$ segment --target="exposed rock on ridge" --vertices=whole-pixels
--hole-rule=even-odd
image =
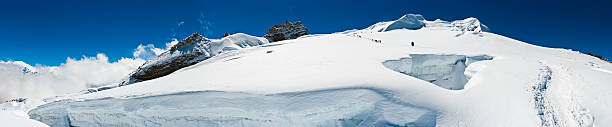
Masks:
[[[302,25],[301,21],[296,21],[298,22],[292,23],[288,21],[287,20],[285,24],[279,24],[275,25],[267,30],[267,34],[263,36],[266,38],[271,42],[281,41],[283,40],[294,39],[304,35],[307,35],[308,31],[308,29],[303,25]]]

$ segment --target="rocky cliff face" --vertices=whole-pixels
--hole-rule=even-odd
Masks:
[[[288,21],[287,20],[285,24],[279,24],[275,25],[271,28],[268,29],[266,34],[264,37],[268,39],[271,42],[281,41],[283,40],[294,39],[304,35],[307,35],[308,29],[303,25],[302,25],[301,21],[296,21],[298,22],[292,23]]]

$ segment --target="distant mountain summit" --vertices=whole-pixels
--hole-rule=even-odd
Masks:
[[[267,34],[263,36],[266,38],[271,42],[273,42],[291,39],[295,39],[308,33],[308,29],[303,25],[301,21],[296,21],[298,22],[292,23],[288,21],[287,20],[285,24],[279,24],[275,25],[267,30]]]
[[[3,62],[5,61],[0,61],[0,64],[3,64],[7,66],[2,66],[1,65],[0,70],[19,70],[25,74],[36,74],[38,73],[36,68],[22,61],[9,61]]]

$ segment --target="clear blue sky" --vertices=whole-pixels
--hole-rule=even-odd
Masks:
[[[303,1],[280,0],[272,1],[256,1],[246,0],[242,1],[212,0],[197,1],[187,0],[99,0],[1,0],[0,5],[0,60],[20,60],[32,64],[57,65],[65,61],[66,57],[80,58],[84,55],[93,56],[98,53],[105,53],[113,62],[122,57],[131,57],[133,49],[139,44],[155,44],[158,48],[173,37],[183,38],[188,34],[194,32],[208,33],[208,38],[217,38],[226,32],[232,33],[240,32],[258,36],[262,36],[269,27],[275,24],[282,23],[287,19],[291,21],[300,20],[308,27],[310,33],[329,33],[353,29],[361,29],[380,21],[394,20],[407,13],[423,14],[428,21],[440,18],[444,20],[451,20],[476,17],[491,28],[493,32],[519,40],[542,46],[564,48],[599,54],[611,59],[612,55],[611,28],[612,18],[610,6],[612,2],[606,1],[564,1],[548,0],[544,1],[530,0],[489,1],[421,0],[374,0],[370,1],[352,0],[331,1],[325,0]],[[207,30],[200,27],[199,19],[212,25]],[[185,23],[179,27],[180,21]]]

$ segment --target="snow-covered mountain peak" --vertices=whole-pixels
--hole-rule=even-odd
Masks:
[[[418,14],[407,14],[390,24],[383,30],[381,31],[387,31],[397,29],[407,29],[414,30],[419,29],[425,26],[424,20],[425,21],[426,21],[424,17],[422,15]]]
[[[450,23],[452,26],[453,24],[453,29],[451,30],[461,31],[465,31],[484,32],[490,32],[490,29],[485,25],[481,23],[479,19],[472,17],[470,17],[463,20],[457,20]]]
[[[423,21],[426,19],[422,16],[424,15],[418,14],[406,14],[404,15],[396,21],[409,20],[416,20]]]
[[[16,68],[20,68],[21,70],[24,74],[35,73],[37,72],[37,69],[34,67],[22,61],[0,61],[0,64],[6,64],[4,65],[14,66]]]
[[[422,15],[418,14],[408,14],[404,15],[398,19],[393,21],[389,21],[381,22],[375,24],[363,30],[363,31],[374,32],[381,32],[388,31],[396,29],[405,29],[416,30],[421,28],[425,26],[425,19]]]
[[[356,31],[361,33],[366,32],[366,33],[377,32],[384,32],[399,29],[417,30],[421,29],[440,30],[444,30],[457,31],[462,32],[456,36],[462,35],[467,32],[471,32],[475,34],[482,32],[490,32],[490,29],[479,20],[477,18],[471,17],[461,20],[456,20],[451,22],[438,19],[431,21],[426,20],[423,15],[417,14],[406,14],[396,20],[390,21],[380,22],[373,25],[367,28],[362,30]]]

